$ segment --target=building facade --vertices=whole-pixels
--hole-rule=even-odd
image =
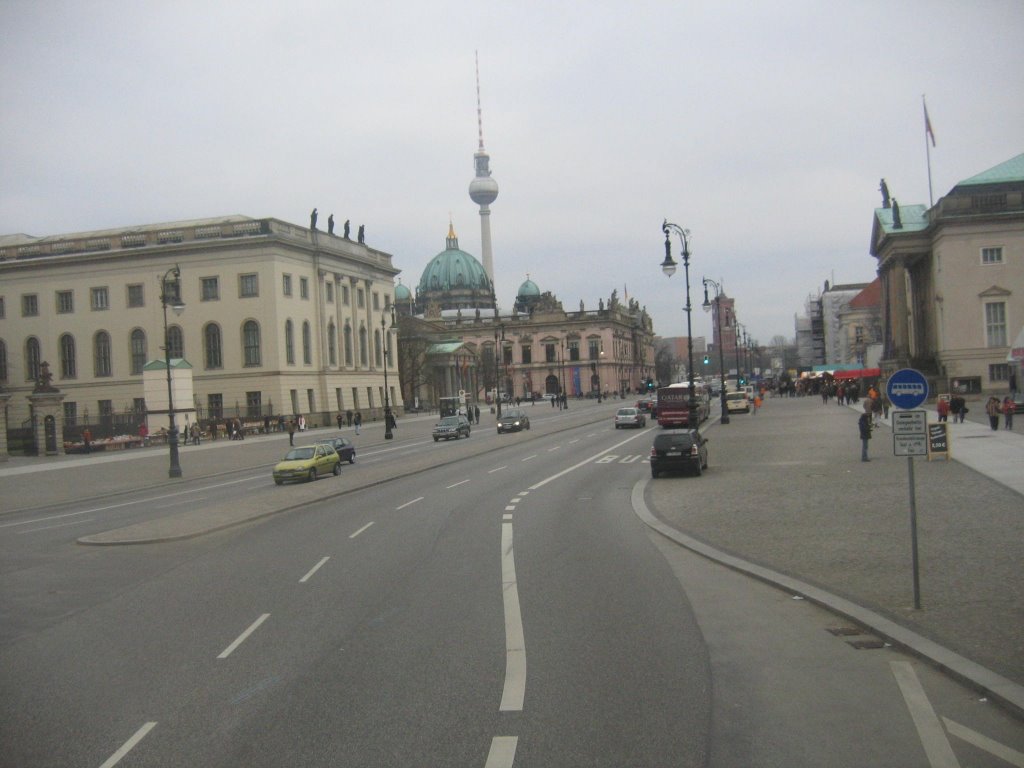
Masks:
[[[959,183],[930,209],[920,205],[900,207],[896,201],[875,210],[872,228],[871,253],[877,260],[882,292],[882,374],[906,367],[918,368],[932,381],[932,391],[971,394],[1001,394],[1018,387],[1019,372],[1009,360],[1011,344],[1024,325],[1024,153]]]
[[[392,351],[395,334],[389,319],[397,271],[390,255],[344,236],[279,220],[230,217],[42,237],[19,235],[0,237],[0,385],[7,395],[8,426],[24,425],[33,418],[28,397],[39,379],[42,362],[49,362],[53,385],[62,392],[64,423],[70,427],[84,423],[115,427],[117,414],[146,414],[142,371],[148,361],[183,358],[192,364],[193,403],[174,403],[188,418],[209,421],[230,417],[259,420],[281,414],[326,422],[337,411],[360,410],[369,419],[383,411],[385,350]],[[168,313],[165,339],[165,280],[185,307],[181,314]],[[402,405],[396,376],[390,383],[389,401]]]

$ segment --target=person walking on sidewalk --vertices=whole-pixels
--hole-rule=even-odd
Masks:
[[[296,428],[296,424],[294,419],[290,419],[287,424],[287,429],[289,437],[289,445],[294,447],[294,436]]]
[[[986,412],[989,418],[990,426],[993,431],[998,430],[999,422],[999,415],[1001,408],[998,398],[990,396],[985,406]]]
[[[859,428],[859,432],[862,444],[862,452],[861,461],[866,462],[870,461],[868,454],[868,442],[872,436],[872,415],[870,411],[866,409],[859,418],[858,424]]]
[[[937,414],[938,422],[948,422],[948,417],[950,408],[948,400],[944,397],[940,396],[937,401]]]
[[[354,415],[353,422],[355,429],[355,434],[358,435],[360,434],[362,419],[361,412],[357,411]]]
[[[1013,416],[1016,408],[1013,398],[1007,394],[1003,401],[1002,408],[1004,416],[1004,428],[1008,430],[1013,430]]]

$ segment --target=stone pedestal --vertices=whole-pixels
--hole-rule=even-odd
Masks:
[[[57,391],[51,392],[35,392],[27,396],[32,405],[34,437],[38,455],[57,455],[63,451],[63,412],[62,403],[65,397],[64,393]]]

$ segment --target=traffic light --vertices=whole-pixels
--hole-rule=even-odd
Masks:
[[[709,355],[705,354],[703,358],[703,361],[704,365],[708,365],[710,361],[709,359]]]
[[[740,376],[738,380],[739,385],[742,386],[746,384],[746,380],[745,377]]]
[[[648,378],[646,381],[646,387],[648,391],[650,391],[654,389],[654,383],[652,378]]]

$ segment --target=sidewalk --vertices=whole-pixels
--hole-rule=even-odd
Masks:
[[[733,415],[730,425],[708,425],[710,466],[702,477],[661,478],[646,483],[636,508],[651,510],[653,527],[683,546],[819,603],[948,670],[1024,715],[1024,494],[1024,436],[971,422],[950,425],[952,460],[913,458],[922,608],[914,609],[908,458],[894,455],[891,429],[884,425],[876,430],[870,446],[871,463],[861,463],[857,419],[861,407],[842,407],[810,397],[768,399],[757,415]]]

